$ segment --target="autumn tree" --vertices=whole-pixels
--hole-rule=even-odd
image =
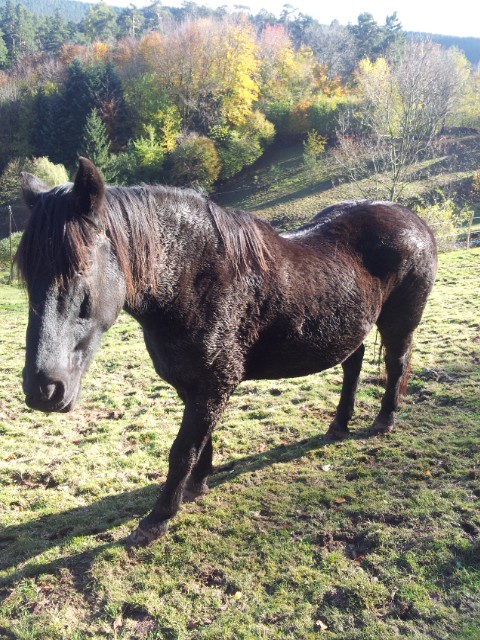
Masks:
[[[454,50],[445,51],[437,45],[427,42],[418,42],[409,44],[400,57],[380,58],[372,63],[368,58],[361,62],[357,75],[358,91],[360,100],[344,119],[338,131],[337,161],[342,165],[350,179],[357,181],[360,189],[362,179],[369,175],[374,184],[374,195],[394,200],[400,196],[415,169],[435,152],[435,142],[447,118],[458,103],[463,91],[468,75],[468,65],[464,57]]]
[[[247,117],[258,94],[256,78],[257,65],[254,35],[249,23],[237,23],[227,20],[221,22],[210,20],[199,20],[186,22],[163,36],[163,52],[152,64],[152,70],[158,79],[159,84],[166,90],[179,112],[184,126],[204,133],[223,118],[234,124],[239,124]]]

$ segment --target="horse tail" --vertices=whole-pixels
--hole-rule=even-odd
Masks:
[[[405,355],[405,364],[404,371],[401,378],[399,391],[400,395],[406,395],[407,391],[408,383],[410,376],[412,368],[411,362],[413,349],[412,343],[411,342]]]
[[[411,362],[413,350],[413,343],[411,343],[405,355],[405,365],[403,373],[401,377],[399,391],[400,395],[406,395],[407,391],[408,383],[411,374],[412,366]],[[385,385],[386,381],[386,369],[384,359],[385,346],[382,339],[380,337],[380,343],[378,352],[378,356],[376,359],[378,383]],[[379,334],[378,329],[375,338],[375,345],[376,347]]]

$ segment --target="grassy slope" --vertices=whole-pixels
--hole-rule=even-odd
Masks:
[[[86,377],[81,405],[71,414],[46,416],[29,410],[22,403],[20,376],[23,358],[26,305],[21,290],[0,286],[0,514],[1,638],[115,638],[241,639],[273,638],[392,639],[477,639],[480,622],[480,456],[480,378],[479,299],[480,253],[479,249],[442,255],[437,284],[417,337],[410,391],[402,403],[397,431],[385,438],[369,437],[368,427],[379,405],[373,337],[368,349],[351,439],[338,444],[327,443],[322,436],[333,414],[341,379],[339,367],[321,375],[285,381],[248,382],[239,387],[215,435],[215,461],[219,468],[211,480],[212,492],[200,502],[184,506],[167,537],[148,549],[128,551],[119,543],[150,506],[166,470],[168,449],[178,427],[182,407],[174,392],[155,376],[135,323],[125,315],[106,336],[102,349]]]
[[[367,180],[358,185],[345,183],[337,166],[329,153],[325,153],[314,170],[307,168],[303,162],[303,144],[273,146],[258,163],[219,189],[214,197],[221,205],[253,211],[258,216],[273,222],[282,229],[291,228],[307,221],[316,213],[326,206],[340,201],[365,197],[376,197],[372,183]],[[480,147],[478,133],[448,138],[444,145],[444,156],[424,166],[424,175],[422,179],[412,180],[403,196],[402,203],[407,204],[410,200],[440,189],[448,196],[468,195],[469,180],[480,164]],[[480,215],[480,203],[475,215]]]

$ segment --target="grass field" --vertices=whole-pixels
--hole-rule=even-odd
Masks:
[[[103,347],[85,378],[81,402],[72,414],[47,416],[25,408],[21,388],[26,310],[25,294],[18,288],[0,285],[0,639],[78,639],[82,638],[155,639],[369,639],[479,640],[480,631],[480,249],[442,255],[437,283],[416,339],[410,387],[399,412],[397,430],[385,437],[370,437],[367,431],[381,400],[374,335],[369,342],[351,438],[335,445],[323,438],[338,399],[341,369],[301,379],[242,383],[214,435],[216,471],[211,480],[211,493],[197,503],[184,505],[165,538],[145,549],[127,550],[121,542],[149,508],[166,473],[168,449],[177,431],[183,407],[173,390],[156,377],[135,323],[124,314],[104,339]]]

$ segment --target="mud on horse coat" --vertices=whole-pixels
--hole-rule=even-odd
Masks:
[[[386,389],[372,431],[378,434],[392,430],[401,382],[406,370],[413,332],[419,323],[436,274],[436,244],[427,226],[412,211],[389,202],[350,202],[331,206],[315,216],[311,222],[293,231],[278,235],[271,226],[242,211],[227,212],[194,191],[160,187],[106,187],[94,164],[81,158],[74,183],[50,189],[31,174],[23,174],[24,198],[33,211],[17,254],[17,263],[28,290],[30,304],[23,386],[28,406],[46,412],[71,410],[78,398],[81,379],[99,343],[101,334],[113,324],[122,308],[138,320],[157,373],[175,388],[185,405],[181,427],[170,451],[168,476],[152,511],[129,537],[132,544],[145,544],[166,533],[168,520],[177,513],[182,497],[191,499],[208,491],[206,481],[212,470],[212,430],[232,392],[242,380],[304,376],[342,363],[344,378],[339,405],[327,435],[335,439],[347,435],[364,351],[363,340],[376,323],[384,346],[387,375]]]

